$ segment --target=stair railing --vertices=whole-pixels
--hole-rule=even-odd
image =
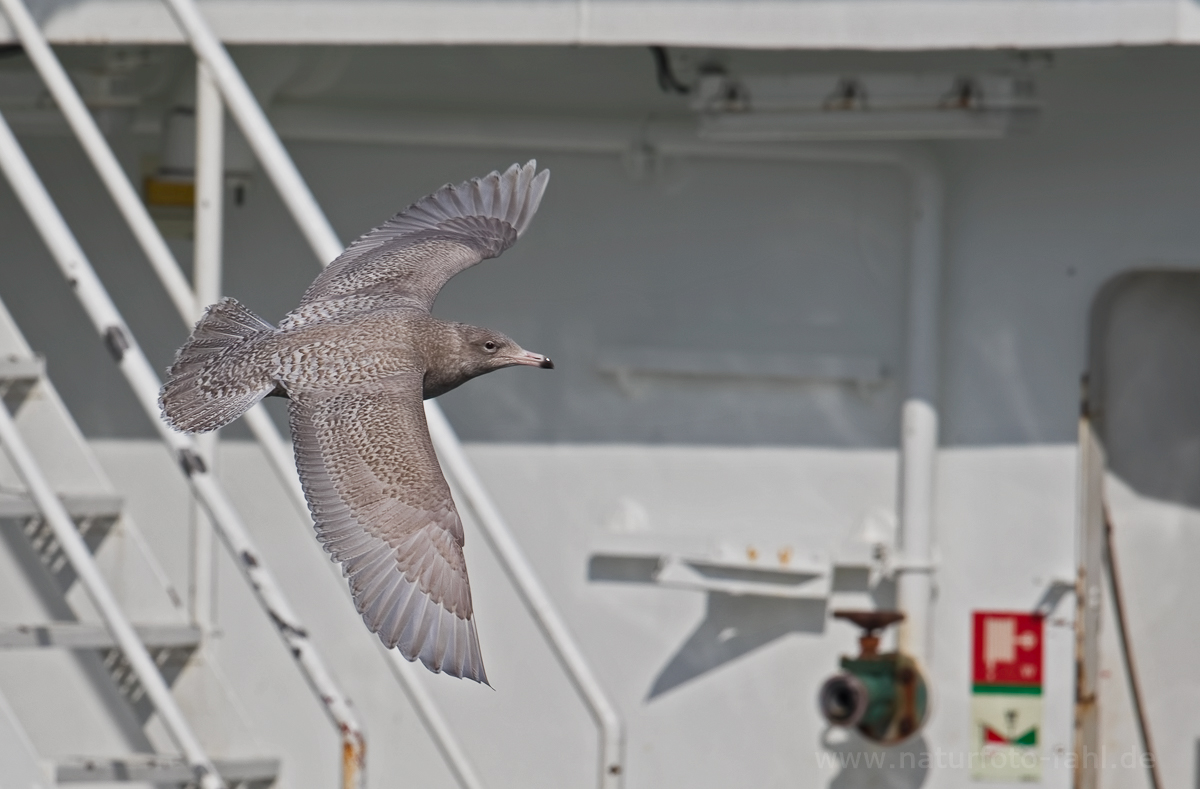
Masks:
[[[69,514],[42,473],[20,434],[9,411],[0,403],[0,441],[41,514],[50,528],[108,629],[132,668],[175,744],[179,747],[203,789],[221,789],[224,785],[216,769],[189,725],[153,659],[117,603],[92,555]],[[40,183],[4,119],[0,115],[0,164],[30,212],[57,212],[44,191],[38,194]]]
[[[364,742],[360,725],[347,697],[338,688],[300,620],[296,617],[235,509],[201,458],[192,439],[169,428],[160,417],[157,400],[161,383],[13,134],[4,117],[0,113],[0,166],[17,196],[152,423],[175,456],[216,531],[261,604],[341,735],[343,746],[343,789],[364,789],[363,768]],[[205,789],[220,787],[219,780],[205,784]]]

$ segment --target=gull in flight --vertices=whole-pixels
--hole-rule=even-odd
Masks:
[[[443,394],[479,375],[514,365],[553,368],[550,358],[525,350],[499,331],[435,319],[429,311],[442,286],[454,275],[511,247],[527,229],[545,190],[550,173],[532,162],[435,191],[354,242],[314,280],[299,304],[276,328],[229,297],[209,307],[176,357],[159,397],[163,416],[176,431],[205,432],[225,426],[267,395],[286,396],[298,470],[319,540],[347,576],[355,603],[369,629],[409,660],[419,660],[431,670],[487,683],[477,636],[463,547],[464,530],[429,437],[422,401]]]

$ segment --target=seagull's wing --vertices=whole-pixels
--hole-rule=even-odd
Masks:
[[[535,160],[522,166],[514,165],[502,174],[496,172],[455,185],[447,184],[355,241],[314,280],[294,314],[300,322],[308,312],[328,316],[330,312],[368,308],[381,304],[407,304],[428,310],[444,284],[456,274],[485,259],[498,256],[523,234],[537,209],[549,179],[548,169],[537,173]]]
[[[347,575],[356,605],[371,631],[409,660],[419,659],[431,670],[487,683],[476,632],[464,554],[462,525],[429,438],[423,405],[421,375],[406,374],[342,392],[306,393],[290,399],[290,418],[298,469],[320,540]]]

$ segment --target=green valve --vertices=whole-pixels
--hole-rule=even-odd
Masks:
[[[925,721],[928,711],[926,682],[912,657],[898,652],[878,654],[878,631],[902,619],[904,614],[893,611],[835,611],[833,616],[848,620],[860,626],[864,632],[860,639],[860,656],[853,658],[844,656],[840,661],[842,672],[828,679],[820,690],[819,703],[822,714],[833,725],[856,728],[864,737],[875,742],[889,745],[899,743],[919,731]]]

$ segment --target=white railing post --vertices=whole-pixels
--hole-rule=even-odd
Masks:
[[[157,399],[161,383],[5,121],[0,113],[0,167],[52,255],[164,443],[171,449],[224,544],[233,556],[234,560],[341,736],[343,747],[343,789],[363,788],[364,741],[361,727],[348,699],[337,686],[301,622],[292,611],[275,578],[266,567],[244,524],[201,458],[193,439],[170,429],[160,417]]]
[[[455,458],[445,464],[452,482],[457,484],[506,573],[601,730],[601,787],[618,787],[624,779],[624,727],[616,706],[609,700],[515,539],[470,465],[455,434],[436,402],[426,401],[426,411],[435,448],[441,459]],[[322,265],[328,265],[344,248],[227,51],[206,23],[193,0],[164,0],[173,12],[198,58],[208,66],[234,117]]]

